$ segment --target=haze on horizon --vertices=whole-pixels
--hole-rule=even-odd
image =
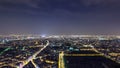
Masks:
[[[0,0],[0,34],[49,34],[88,34],[86,35],[93,34],[114,34],[119,35],[120,33],[120,12],[120,0]]]

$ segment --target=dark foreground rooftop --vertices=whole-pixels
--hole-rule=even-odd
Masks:
[[[92,56],[81,56],[83,57],[75,56],[66,56],[64,57],[65,61],[65,64],[66,68],[120,68],[120,65],[113,61],[104,57],[100,57],[94,56],[96,57]]]
[[[119,64],[114,61],[113,61],[110,59],[103,56],[64,56],[65,68],[120,68],[120,64]],[[73,51],[72,54],[74,54]],[[88,53],[90,53],[89,51]]]

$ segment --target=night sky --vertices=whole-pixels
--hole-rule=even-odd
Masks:
[[[44,34],[48,35],[57,34],[57,35],[62,34],[88,34],[86,35],[93,34],[108,34],[118,34],[116,35],[120,34],[120,0],[0,0],[0,34]]]

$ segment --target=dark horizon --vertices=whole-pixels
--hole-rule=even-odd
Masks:
[[[120,10],[120,1],[118,0],[0,0],[0,34],[4,35],[5,34],[43,34],[50,35],[54,34],[56,35],[65,34],[69,34],[92,35],[96,34],[97,35],[119,35],[120,33]]]

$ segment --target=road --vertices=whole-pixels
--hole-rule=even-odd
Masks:
[[[0,55],[1,55],[7,51],[13,48],[9,47],[7,48],[1,52],[0,51]]]
[[[64,57],[63,59],[64,55],[64,52],[62,51],[59,55],[59,64],[58,62],[59,66],[58,64],[59,67],[57,68],[65,68],[65,67],[64,63],[65,65],[64,61]]]
[[[31,61],[33,61],[33,59],[35,59],[38,54],[42,52],[40,51],[42,51],[49,45],[49,41],[47,39],[47,43],[43,48],[39,48],[41,49],[35,53],[27,59],[28,60],[22,61],[24,62],[20,64],[17,68],[22,68]],[[34,68],[38,68],[37,65],[33,65],[36,67]]]

